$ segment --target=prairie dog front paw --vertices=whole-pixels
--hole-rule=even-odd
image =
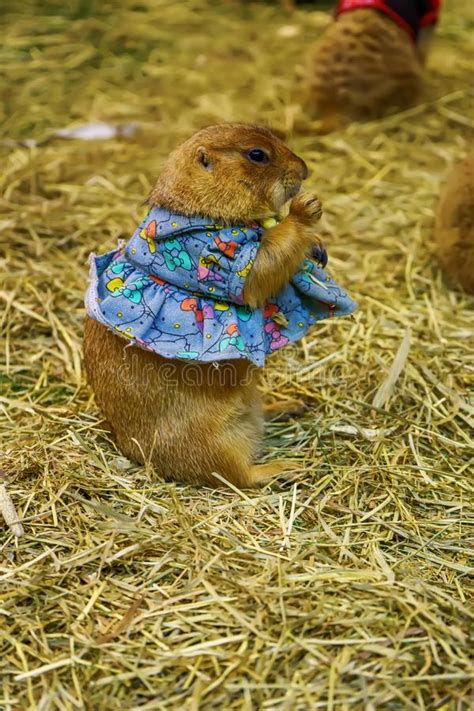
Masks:
[[[328,261],[328,257],[326,249],[324,245],[320,240],[312,249],[311,255],[314,260],[319,264],[320,264],[322,268],[326,267]]]
[[[293,198],[290,204],[289,212],[290,216],[295,217],[300,222],[308,226],[315,225],[320,219],[322,215],[322,207],[321,203],[315,194],[307,192],[303,192]]]

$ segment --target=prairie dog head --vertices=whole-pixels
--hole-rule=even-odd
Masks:
[[[168,158],[157,182],[149,197],[149,202],[185,215],[203,215],[226,223],[256,220],[273,215],[292,197],[296,195],[308,173],[307,165],[267,128],[248,124],[227,123],[210,126],[197,132],[173,151]]]

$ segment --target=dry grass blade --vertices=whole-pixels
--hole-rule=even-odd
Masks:
[[[406,329],[405,334],[396,354],[388,374],[386,378],[377,391],[375,395],[372,403],[375,408],[382,408],[386,403],[393,391],[407,360],[410,347],[410,340],[411,334],[410,329]]]
[[[4,484],[0,482],[0,511],[6,523],[11,529],[14,534],[17,538],[24,535],[24,530],[17,513],[11,498]],[[0,476],[1,478],[1,471]]]

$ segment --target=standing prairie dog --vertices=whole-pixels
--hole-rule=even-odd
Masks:
[[[124,455],[140,463],[149,462],[166,478],[201,484],[219,484],[212,472],[217,472],[238,487],[256,486],[282,470],[280,464],[254,465],[264,435],[261,399],[258,391],[259,369],[246,358],[218,363],[193,362],[191,372],[186,361],[164,357],[131,344],[98,321],[87,315],[84,333],[84,356],[87,375],[98,403]],[[202,215],[222,225],[249,224],[273,216],[290,198],[289,214],[279,223],[264,232],[253,264],[246,275],[241,308],[258,308],[264,306],[268,298],[282,290],[314,248],[321,247],[314,228],[321,215],[321,205],[313,194],[298,194],[308,171],[305,163],[267,128],[242,124],[222,124],[200,130],[171,153],[149,198],[150,204],[188,218]],[[166,253],[170,268],[177,270],[187,260],[173,241],[175,251]],[[156,248],[148,236],[149,224],[142,236],[153,252]],[[205,272],[209,268],[209,260],[200,267]],[[131,300],[141,298],[128,290]],[[232,249],[232,243],[227,243],[222,249]],[[121,275],[117,272],[116,282],[120,283]]]

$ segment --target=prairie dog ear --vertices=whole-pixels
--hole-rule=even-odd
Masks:
[[[201,146],[197,150],[197,159],[199,164],[207,171],[211,171],[213,168],[211,160],[207,149]]]

